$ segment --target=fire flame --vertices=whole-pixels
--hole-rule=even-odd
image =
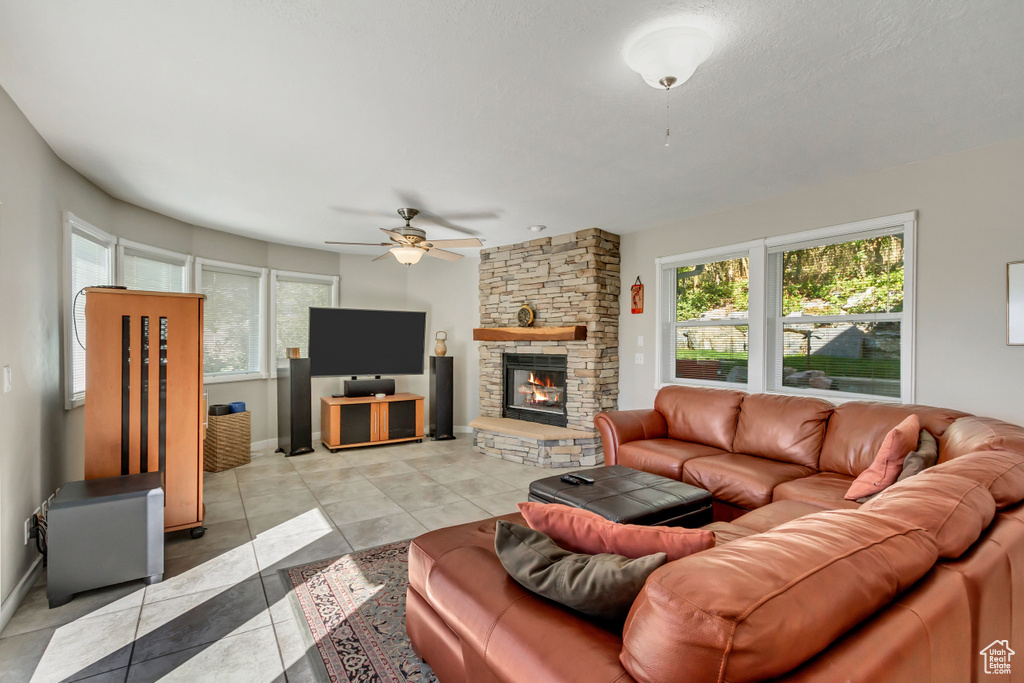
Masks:
[[[554,384],[550,376],[545,376],[542,381],[536,377],[531,371],[528,378],[529,386],[520,387],[526,390],[522,393],[532,393],[532,398],[527,398],[527,401],[534,403],[545,402],[555,400],[556,392],[551,392],[551,397],[542,389],[547,388],[554,388]]]

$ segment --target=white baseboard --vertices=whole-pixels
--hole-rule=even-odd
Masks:
[[[21,579],[6,600],[0,606],[0,632],[2,632],[36,581],[42,570],[42,557],[38,556],[29,569]]]
[[[473,428],[466,425],[458,425],[453,427],[453,431],[456,433],[473,434]]]
[[[250,449],[251,452],[258,452],[277,446],[277,438],[267,439],[260,441],[251,442]]]
[[[250,452],[256,452],[266,450],[277,446],[278,441],[276,437],[271,439],[267,439],[260,441],[252,442],[250,446]],[[314,432],[311,436],[313,444],[315,444],[320,441],[321,432]]]

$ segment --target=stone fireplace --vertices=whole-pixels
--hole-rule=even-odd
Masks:
[[[592,466],[603,463],[600,441],[592,422],[596,413],[617,408],[618,380],[619,236],[597,229],[482,250],[480,269],[480,327],[474,337],[480,340],[480,393],[481,417],[471,422],[476,450],[495,457],[545,467]],[[517,329],[516,314],[525,302],[536,312],[533,326]]]
[[[504,377],[503,381],[505,398],[502,410],[503,417],[562,427],[566,426],[566,392],[567,362],[565,356],[550,354],[522,354],[504,353],[503,357]]]

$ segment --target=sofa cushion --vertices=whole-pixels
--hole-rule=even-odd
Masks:
[[[829,421],[822,448],[818,468],[822,472],[834,472],[855,478],[872,463],[885,437],[891,429],[912,414],[917,414],[922,427],[937,437],[944,433],[948,425],[962,413],[924,406],[891,404],[868,402],[847,402],[836,407]]]
[[[794,500],[783,500],[770,503],[733,520],[733,524],[745,527],[757,533],[763,532],[797,518],[822,511],[822,507]]]
[[[684,463],[692,458],[723,454],[727,452],[717,448],[696,443],[680,441],[673,439],[651,439],[626,443],[619,446],[617,464],[681,481]]]
[[[970,453],[982,451],[1008,451],[1024,456],[1024,428],[1019,426],[991,418],[968,416],[956,420],[940,438],[939,449],[939,462],[943,463]]]
[[[972,667],[983,659],[977,654],[981,648],[970,647],[970,630],[965,626],[973,621],[967,595],[956,577],[933,570],[892,602],[800,667],[778,679],[772,683],[818,683],[840,681],[847,683],[873,683],[897,681],[901,683],[961,683],[971,680]],[[985,682],[984,676],[972,680]]]
[[[666,553],[657,553],[634,559],[612,554],[580,554],[561,548],[549,536],[528,527],[500,520],[496,524],[495,547],[499,560],[513,578],[530,591],[586,614],[603,619],[620,620],[627,614],[636,596],[651,573],[667,561]]]
[[[692,459],[685,463],[683,470],[683,481],[709,491],[714,498],[750,510],[763,506],[771,501],[774,488],[784,482],[813,474],[813,470],[803,466],[766,459],[746,454],[731,453]]]
[[[827,422],[833,408],[832,404],[818,398],[763,394],[746,395],[741,404],[737,428],[732,451],[750,454],[782,462],[786,462],[816,469]]]
[[[714,535],[716,545],[723,544],[753,535],[757,532],[749,528],[737,525],[731,522],[723,522],[713,522],[702,527],[702,530],[709,531]]]
[[[716,541],[712,533],[698,529],[664,526],[650,526],[616,523],[590,511],[560,504],[548,503],[524,502],[517,505],[530,528],[545,534],[561,547],[574,552],[592,554],[609,553],[632,558],[637,558],[659,552],[667,553],[669,562],[712,547]]]
[[[982,682],[1001,678],[984,674],[984,658],[977,656],[980,651],[994,641],[1024,632],[1024,611],[1018,607],[1024,603],[1024,581],[1019,580],[1024,573],[1024,525],[1008,511],[999,513],[994,521],[971,548],[957,559],[937,563],[934,573],[948,573],[959,579],[969,599],[972,616],[970,634],[972,639],[970,651],[975,654],[976,674],[972,680]],[[1005,675],[1004,680],[1020,680],[1015,679]]]
[[[527,524],[519,511],[495,518],[448,527],[429,532],[418,537],[411,542],[408,557],[408,573],[410,585],[425,598],[428,594],[426,583],[435,562],[454,550],[470,546],[482,548],[493,553],[495,526],[497,520],[506,520],[519,524]]]
[[[462,641],[467,660],[482,659],[495,680],[538,681],[572,680],[580,674],[580,659],[565,656],[566,652],[586,653],[586,671],[597,680],[626,680],[618,655],[621,650],[621,635],[593,622],[562,606],[529,592],[509,576],[497,558],[494,547],[495,519],[442,529],[417,537],[414,546],[428,536],[435,536],[430,546],[457,544],[435,560],[426,582],[426,592],[421,594],[444,622]],[[476,544],[458,545],[456,539],[483,533],[489,542],[484,548]]]
[[[935,538],[940,558],[955,559],[964,553],[979,537],[992,521],[996,511],[995,500],[982,484],[957,476],[939,473],[926,477],[916,477],[894,484],[880,495],[862,505],[861,510],[887,515],[924,528]]]
[[[797,501],[813,505],[823,509],[855,509],[859,507],[858,503],[846,500],[844,497],[854,478],[845,475],[828,472],[821,472],[808,477],[798,479],[781,484],[773,490],[772,501]]]
[[[600,433],[606,464],[613,465],[618,463],[618,449],[621,444],[647,439],[664,438],[667,434],[667,428],[664,417],[656,410],[648,409],[646,410],[612,411],[598,413],[594,419],[595,426]]]
[[[994,498],[997,508],[1001,510],[1018,503],[1024,499],[1024,456],[1008,452],[980,452],[945,462],[927,470],[924,474],[949,474],[959,476],[979,483],[986,487]]]
[[[917,446],[920,430],[920,421],[916,415],[911,414],[891,430],[884,439],[873,461],[852,483],[844,498],[854,501],[883,491],[894,483],[902,471],[903,461]]]
[[[666,565],[652,574],[630,611],[623,632],[622,664],[637,681],[728,681],[736,683],[770,678],[790,671],[826,648],[830,643],[887,604],[930,570],[937,557],[935,542],[926,531],[902,521],[870,513],[843,510],[824,511],[788,522],[767,532],[737,540]]]
[[[659,391],[655,400],[655,409],[665,417],[668,436],[676,440],[698,443],[728,451],[732,449],[741,402],[746,394],[740,391],[682,386],[666,386]]]

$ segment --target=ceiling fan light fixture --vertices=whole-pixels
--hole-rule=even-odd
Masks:
[[[390,251],[400,263],[410,266],[419,262],[424,252],[423,250],[415,247],[407,246],[397,246],[390,249]]]
[[[625,60],[631,69],[639,73],[646,83],[652,87],[659,89],[675,88],[687,81],[695,71],[712,53],[713,43],[711,36],[703,30],[692,26],[670,26],[657,29],[644,34],[632,41],[624,50]]]

